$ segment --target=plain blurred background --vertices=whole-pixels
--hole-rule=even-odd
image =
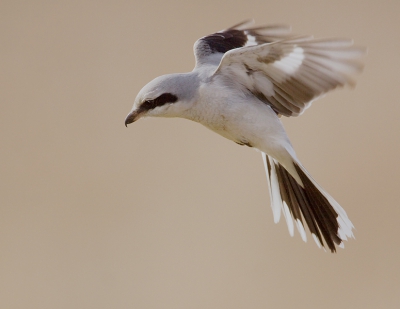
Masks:
[[[274,0],[254,1],[2,1],[0,8],[0,308],[292,308],[400,308],[399,154],[400,113],[399,90],[400,71],[399,52],[400,1],[320,1]],[[296,34],[313,34],[317,37],[351,37],[358,45],[368,47],[365,69],[355,88],[336,91],[316,102],[302,117],[282,119],[300,159],[317,181],[343,205],[356,227],[356,240],[351,240],[337,254],[323,253],[311,239],[304,244],[297,232],[291,239],[284,222],[273,224],[266,178],[260,154],[246,147],[241,147],[192,122],[179,119],[145,119],[125,128],[124,120],[138,91],[150,80],[162,74],[191,71],[194,65],[192,45],[200,37],[223,29],[248,18],[255,18],[257,25],[272,23],[291,24]]]

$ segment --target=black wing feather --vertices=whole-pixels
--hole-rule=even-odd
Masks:
[[[197,64],[209,63],[218,65],[220,60],[225,53],[230,50],[251,45],[255,45],[273,42],[287,37],[290,31],[290,27],[281,25],[271,25],[262,27],[252,28],[245,27],[249,24],[249,21],[245,21],[232,27],[204,37],[199,39],[195,44],[195,55]],[[218,55],[217,60],[208,58],[211,55]]]
[[[227,30],[223,32],[219,32],[205,37],[200,40],[209,47],[211,53],[225,53],[232,49],[243,47],[248,42],[248,38],[244,31],[242,30],[230,29],[232,30]]]

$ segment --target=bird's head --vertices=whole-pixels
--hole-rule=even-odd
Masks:
[[[131,111],[125,119],[125,126],[143,117],[183,117],[184,111],[190,108],[190,102],[193,101],[195,85],[194,84],[195,79],[191,78],[190,72],[185,74],[170,74],[161,76],[154,79],[141,89],[135,100]]]

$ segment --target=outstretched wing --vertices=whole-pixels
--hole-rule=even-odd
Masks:
[[[290,30],[290,26],[278,25],[274,25],[252,28],[247,27],[255,21],[249,20],[226,29],[199,39],[194,45],[194,52],[196,60],[196,67],[208,64],[218,65],[226,52],[233,49],[273,42],[288,37]]]
[[[354,47],[352,40],[336,39],[328,39],[316,40],[311,37],[298,37],[260,45],[231,50],[224,55],[214,75],[222,75],[242,84],[262,101],[270,105],[276,113],[286,116],[298,116],[309,106],[313,100],[327,92],[341,86],[354,84],[352,76],[361,71],[363,66],[360,59],[365,53],[365,49]]]

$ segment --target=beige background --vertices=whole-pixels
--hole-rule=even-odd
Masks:
[[[400,1],[235,1],[98,1],[2,1],[0,5],[0,145],[0,308],[327,308],[400,308],[399,155]],[[337,36],[354,38],[357,44],[369,48],[365,69],[355,90],[347,89],[335,92],[318,101],[301,118],[283,119],[300,159],[313,175],[344,207],[355,224],[357,240],[346,243],[346,249],[332,255],[319,250],[313,242],[303,243],[298,234],[291,238],[284,222],[274,225],[261,157],[258,153],[225,140],[197,124],[178,119],[147,119],[125,128],[123,122],[138,91],[151,79],[165,73],[190,71],[194,64],[192,46],[197,38],[227,27],[252,16],[259,23],[290,23],[296,33],[328,37]]]

